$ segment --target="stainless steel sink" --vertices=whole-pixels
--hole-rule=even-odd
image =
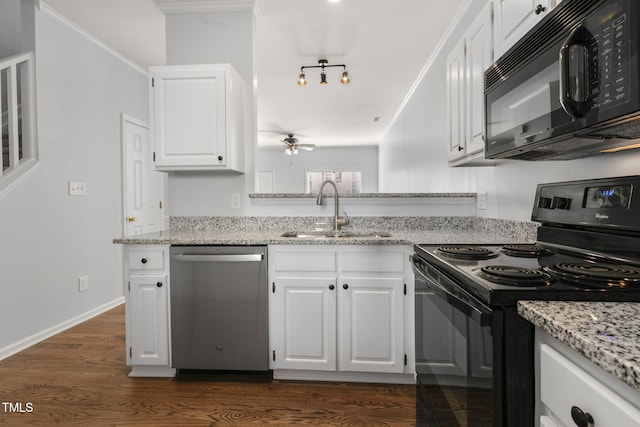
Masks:
[[[390,233],[379,231],[332,231],[328,232],[322,231],[289,231],[282,234],[281,237],[296,238],[313,238],[317,239],[328,238],[384,238],[391,237]]]

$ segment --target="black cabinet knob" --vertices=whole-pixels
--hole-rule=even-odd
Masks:
[[[342,288],[346,290],[346,288],[347,290],[349,286],[347,285],[349,284],[343,284]]]
[[[591,414],[583,412],[580,407],[574,406],[571,409],[571,416],[576,426],[581,427],[594,427],[594,420]]]
[[[328,286],[330,287],[329,288],[330,290],[334,290],[335,288],[336,287],[332,284]]]
[[[145,264],[149,261],[145,258],[142,258],[141,261],[142,264]]]
[[[223,160],[223,156],[218,156],[218,160],[221,161]]]
[[[535,10],[535,14],[538,15],[546,10],[546,7],[542,6],[541,4],[538,4]]]
[[[159,289],[160,288],[163,286],[163,283],[161,282],[157,282],[156,285]]]

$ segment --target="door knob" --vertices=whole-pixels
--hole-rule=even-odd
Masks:
[[[128,222],[133,222],[137,221],[137,217],[133,216],[128,216],[127,219]]]

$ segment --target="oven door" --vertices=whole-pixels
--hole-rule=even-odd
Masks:
[[[415,275],[416,371],[417,375],[416,400],[416,425],[432,427],[451,426],[489,426],[500,425],[500,411],[494,406],[499,402],[494,385],[493,354],[493,337],[491,328],[492,312],[488,307],[473,298],[451,280],[420,258],[414,257],[413,262]]]

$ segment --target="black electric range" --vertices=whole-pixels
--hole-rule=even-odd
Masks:
[[[532,426],[534,413],[533,326],[517,314],[517,300],[640,301],[640,176],[625,177],[543,184],[537,186],[531,220],[541,223],[537,233],[537,242],[512,245],[415,245],[413,262],[416,278],[416,319],[417,425],[434,427],[464,425],[485,426]],[[449,360],[436,360],[434,348],[447,340],[440,331],[449,328],[454,330]],[[437,324],[446,318],[450,324]]]

